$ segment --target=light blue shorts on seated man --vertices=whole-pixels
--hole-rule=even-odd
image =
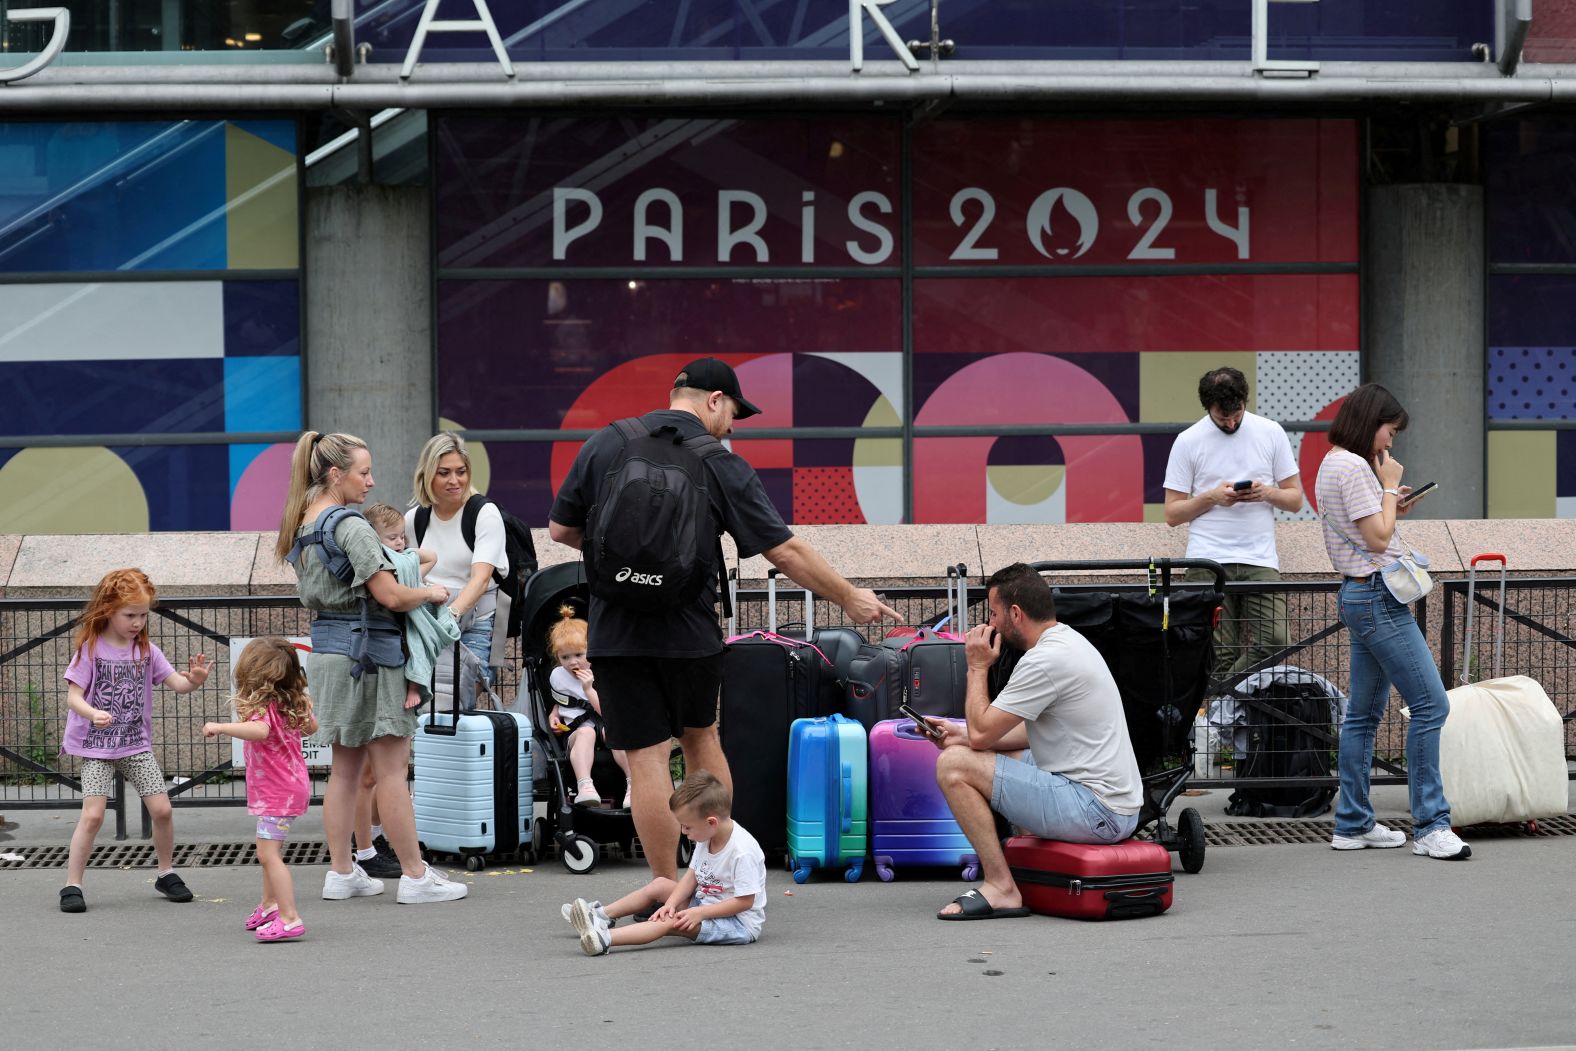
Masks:
[[[698,944],[739,945],[752,943],[756,940],[739,916],[720,917],[703,919],[695,941]],[[700,903],[698,896],[691,900],[691,907],[697,907]]]
[[[1131,837],[1137,827],[1138,815],[1119,815],[1110,810],[1089,788],[1060,774],[1041,770],[1030,760],[998,752],[992,788],[991,808],[1026,833],[1041,838],[1077,843],[1102,844],[1114,843]]]

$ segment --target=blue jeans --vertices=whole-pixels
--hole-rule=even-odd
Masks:
[[[1349,705],[1339,736],[1339,799],[1335,816],[1335,833],[1354,837],[1369,831],[1377,821],[1368,796],[1375,738],[1393,684],[1411,711],[1405,751],[1414,836],[1450,826],[1450,814],[1439,770],[1440,733],[1449,710],[1449,702],[1431,652],[1409,608],[1393,598],[1376,573],[1369,582],[1344,581],[1339,592],[1339,616],[1350,637],[1352,670]]]
[[[1087,844],[1110,844],[1129,838],[1137,828],[1137,815],[1118,815],[1113,812],[1087,787],[1060,774],[1042,770],[1029,759],[997,753],[991,803],[992,809],[1026,833],[1040,838]]]
[[[489,615],[477,618],[462,628],[461,643],[478,658],[482,669],[482,678],[487,686],[491,686],[495,679],[496,669],[489,664],[495,615]],[[476,709],[476,683],[472,675],[462,674],[459,689],[460,706],[465,712]]]

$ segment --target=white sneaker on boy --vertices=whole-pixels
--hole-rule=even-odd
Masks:
[[[468,895],[468,885],[449,880],[445,874],[428,864],[423,875],[416,879],[402,875],[400,879],[397,900],[401,904],[438,902],[462,899]]]
[[[1447,860],[1464,860],[1471,857],[1471,847],[1466,844],[1447,826],[1414,838],[1413,849],[1414,855]]]
[[[1388,849],[1402,846],[1406,841],[1406,835],[1400,831],[1392,830],[1377,821],[1371,829],[1359,836],[1354,837],[1334,834],[1331,841],[1332,848],[1339,850],[1352,850],[1368,848]]]
[[[594,923],[590,928],[581,933],[580,940],[582,950],[586,956],[598,956],[607,954],[610,948],[611,940],[608,928],[598,923]]]
[[[331,869],[325,875],[322,897],[327,900],[342,900],[359,896],[368,896],[380,894],[384,889],[383,881],[371,877],[358,865],[353,863],[351,873],[341,874]]]
[[[590,928],[597,925],[609,927],[613,924],[600,901],[588,901],[579,897],[572,902],[562,906],[561,913],[566,921],[570,923],[578,933],[584,934]]]

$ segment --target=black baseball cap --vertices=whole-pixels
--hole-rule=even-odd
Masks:
[[[730,366],[720,360],[709,357],[695,360],[684,367],[677,376],[673,385],[673,389],[690,388],[709,392],[718,391],[726,394],[736,402],[739,408],[734,419],[743,419],[759,414],[761,410],[742,396],[736,374]]]

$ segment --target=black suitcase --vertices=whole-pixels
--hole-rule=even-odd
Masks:
[[[769,859],[786,856],[788,845],[786,813],[790,725],[795,719],[828,716],[842,709],[843,691],[830,661],[812,644],[776,634],[774,629],[730,637],[724,650],[719,727],[722,747],[733,778],[733,817],[752,833]]]

